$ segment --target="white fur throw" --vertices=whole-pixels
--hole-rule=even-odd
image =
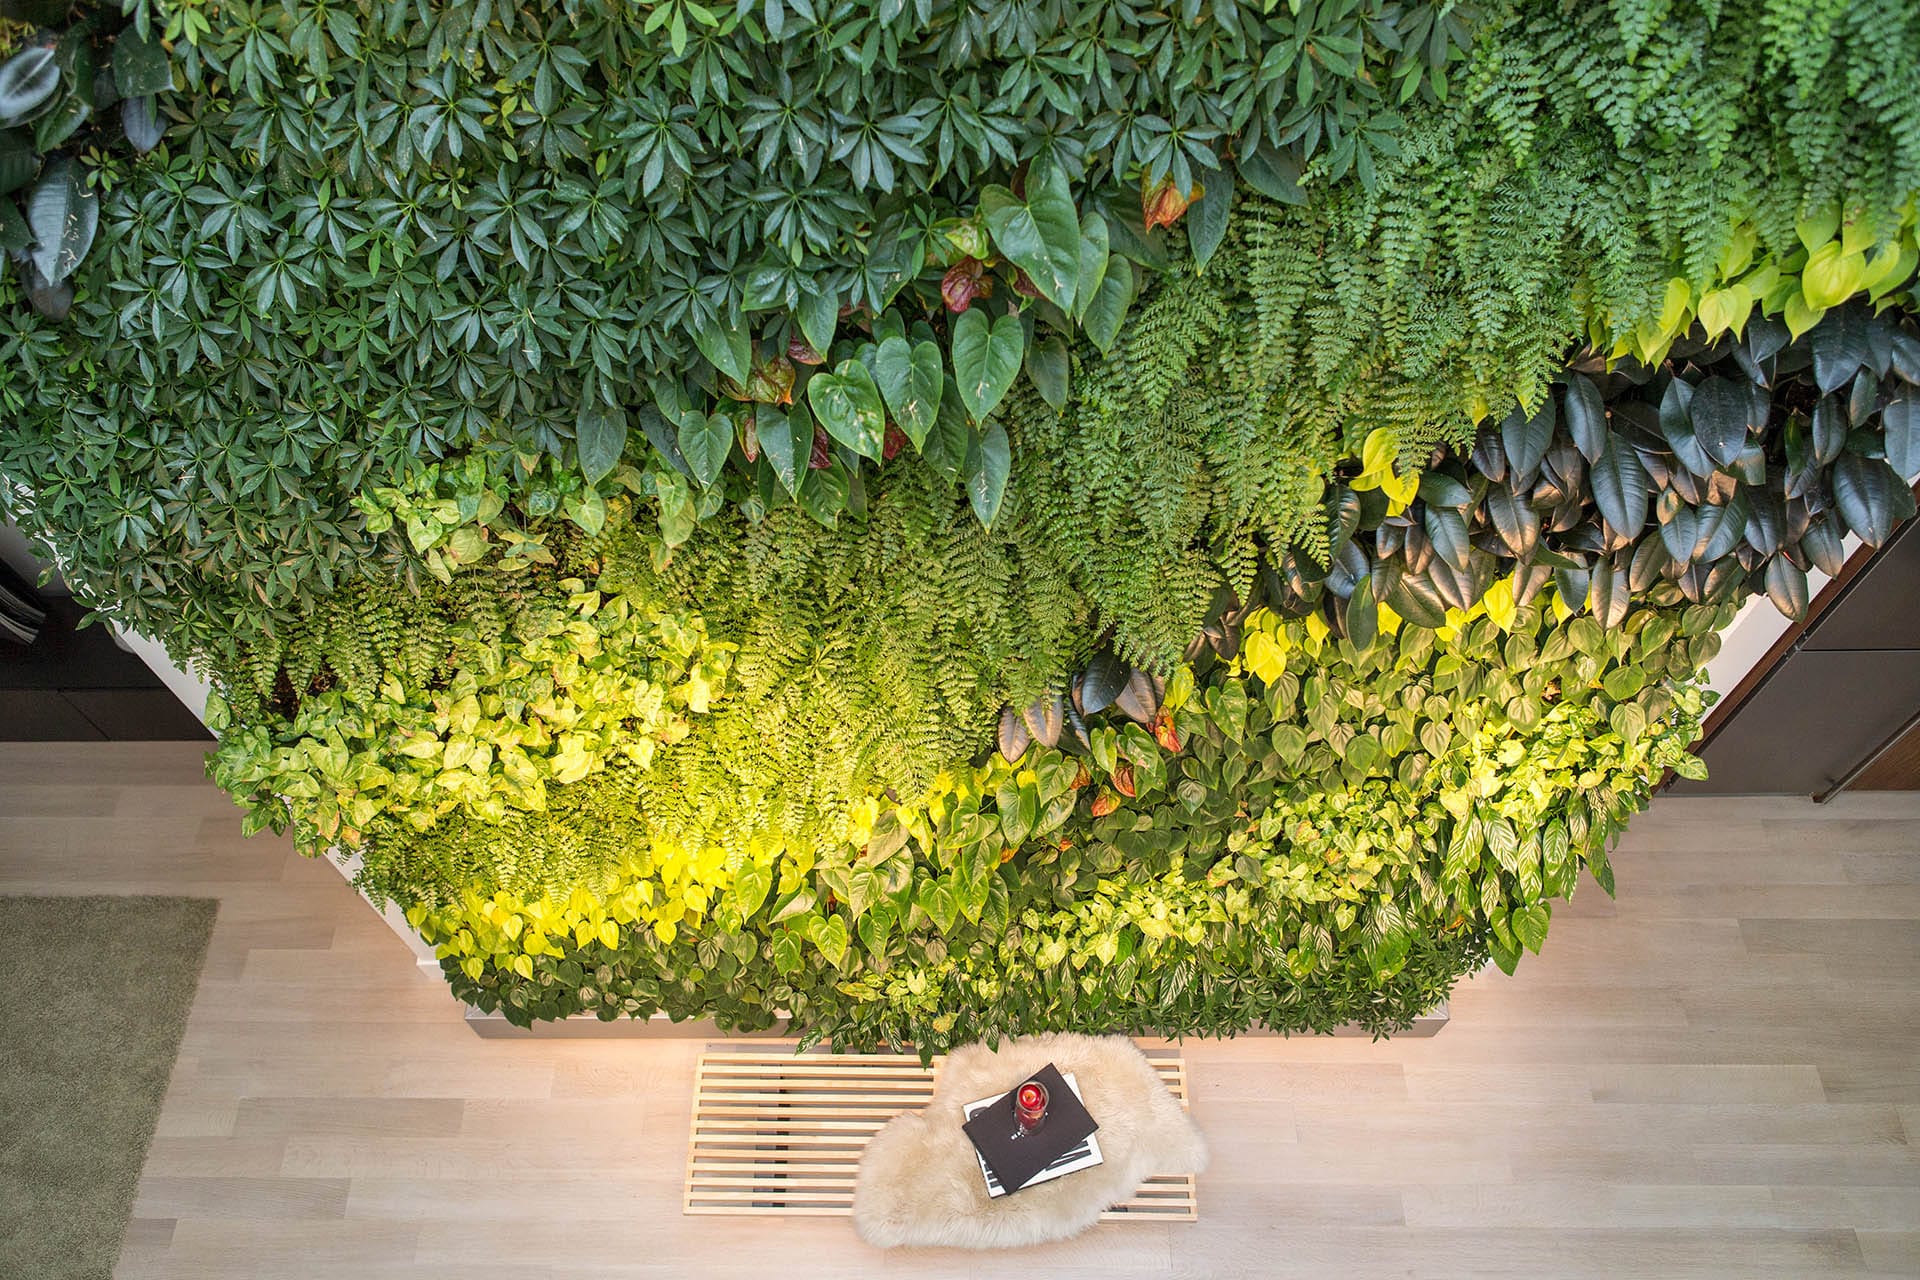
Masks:
[[[871,1140],[859,1163],[852,1217],[859,1237],[874,1246],[1012,1247],[1068,1238],[1092,1226],[1106,1209],[1129,1198],[1150,1175],[1200,1172],[1207,1158],[1201,1135],[1140,1050],[1128,1038],[1056,1034],[1002,1042],[997,1051],[978,1043],[955,1050],[943,1064],[931,1102],[924,1110],[897,1115]],[[975,1151],[961,1127],[963,1104],[1004,1091],[1051,1062],[1063,1073],[1073,1073],[1085,1105],[1096,1121],[1104,1164],[996,1199],[989,1198]]]

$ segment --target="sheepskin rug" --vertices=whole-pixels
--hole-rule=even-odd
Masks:
[[[996,1050],[977,1043],[954,1051],[941,1069],[931,1103],[924,1110],[895,1116],[867,1145],[859,1165],[853,1208],[854,1227],[863,1240],[877,1247],[940,1246],[983,1249],[1021,1246],[1068,1238],[1094,1225],[1104,1210],[1129,1198],[1150,1175],[1200,1172],[1208,1157],[1202,1136],[1141,1051],[1126,1037],[1053,1034],[1002,1042]],[[1085,1105],[1096,1120],[1104,1164],[996,1199],[989,1197],[975,1152],[962,1129],[964,1103],[1005,1091],[1050,1062],[1075,1077]]]

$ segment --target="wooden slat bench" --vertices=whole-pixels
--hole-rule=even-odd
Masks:
[[[686,1214],[848,1216],[851,1212],[857,1164],[865,1145],[893,1115],[929,1104],[942,1058],[927,1067],[915,1055],[808,1053],[772,1048],[709,1050],[698,1059],[684,1209]],[[1194,1221],[1197,1217],[1196,1184],[1192,1174],[1150,1178],[1132,1198],[1108,1210],[1102,1221]],[[1189,1105],[1184,1059],[1172,1049],[1145,1050],[1170,1092],[1185,1106]]]

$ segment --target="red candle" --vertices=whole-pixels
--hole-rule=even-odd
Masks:
[[[1039,1128],[1044,1120],[1048,1098],[1045,1086],[1033,1081],[1027,1081],[1016,1090],[1015,1107],[1017,1124],[1020,1134],[1030,1134]]]

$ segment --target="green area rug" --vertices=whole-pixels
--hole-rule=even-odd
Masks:
[[[0,897],[0,1136],[0,1276],[36,1280],[107,1277],[112,1273],[197,985],[216,911],[212,900],[166,897],[7,897]]]

